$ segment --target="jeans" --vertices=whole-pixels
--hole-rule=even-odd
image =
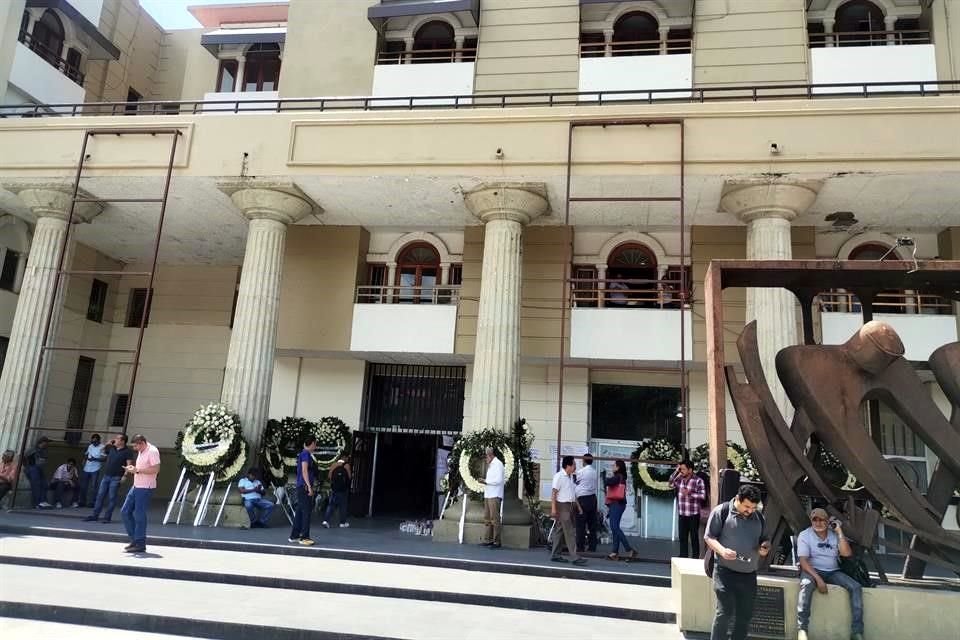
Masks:
[[[690,516],[678,515],[678,529],[680,544],[680,557],[700,558],[699,540],[698,538],[699,534],[700,514]],[[688,557],[688,539],[690,554]]]
[[[244,499],[243,503],[249,517],[252,526],[254,523],[267,524],[275,506],[274,503],[262,498],[254,498],[250,499]],[[256,512],[258,509],[262,512],[258,520]]]
[[[577,500],[583,512],[582,514],[578,513],[576,521],[577,550],[595,552],[597,547],[597,499],[596,495],[578,497]]]
[[[146,546],[147,515],[150,499],[155,489],[133,487],[128,493],[121,509],[121,514],[126,531],[133,544],[141,546]]]
[[[297,486],[297,507],[292,526],[290,537],[292,539],[304,539],[310,537],[310,529],[312,512],[315,504],[314,497],[308,494],[306,486]]]
[[[100,471],[92,472],[81,471],[79,475],[79,489],[77,495],[77,502],[83,507],[91,506],[88,502],[87,498],[88,494],[87,492],[89,487],[99,487],[99,481]]]
[[[118,491],[121,478],[120,476],[114,477],[105,476],[101,479],[93,508],[93,517],[98,518],[104,508],[104,499],[106,498],[107,502],[104,517],[105,520],[111,520],[114,509],[116,505]]]
[[[25,473],[29,481],[31,490],[33,505],[35,507],[47,501],[47,487],[42,468],[36,465],[29,465],[25,467]]]
[[[50,489],[54,491],[55,501],[58,504],[63,503],[64,491],[69,490],[72,501],[76,502],[77,488],[71,483],[59,480],[55,480],[50,483]]]
[[[335,510],[338,514],[340,524],[347,523],[348,514],[347,510],[349,491],[345,490],[343,491],[333,491],[329,498],[327,507],[324,516],[324,521],[329,523]]]
[[[757,582],[757,573],[739,573],[718,565],[714,569],[713,586],[717,600],[716,610],[711,633],[710,640],[727,640],[730,623],[733,618],[733,627],[732,640],[746,640],[750,623],[753,613]]]
[[[852,578],[839,570],[833,571],[817,571],[825,583],[839,586],[848,591],[850,598],[852,617],[851,633],[863,633],[864,628],[863,621],[863,602],[862,585]],[[816,589],[816,582],[812,576],[804,572],[801,576],[797,610],[798,629],[807,630],[811,613],[813,594]]]
[[[625,551],[633,552],[633,550],[621,528],[621,521],[626,509],[626,505],[617,501],[613,501],[608,506],[609,511],[608,515],[612,536],[612,553],[618,554],[621,544]]]

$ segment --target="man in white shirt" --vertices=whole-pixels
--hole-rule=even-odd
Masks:
[[[573,474],[575,467],[574,456],[564,456],[562,460],[562,469],[555,474],[552,484],[551,515],[560,526],[572,563],[578,565],[586,564],[586,560],[577,554],[574,530],[574,515],[581,510],[577,502]],[[560,562],[568,561],[560,555],[560,531],[555,531],[554,536],[551,557],[551,561]]]
[[[491,548],[501,548],[501,506],[504,495],[505,475],[505,468],[503,462],[496,457],[493,447],[486,447],[485,452],[487,467],[485,479],[481,481],[484,485],[484,519],[486,527],[483,540],[480,545]]]
[[[574,475],[576,486],[575,493],[580,508],[580,512],[576,519],[577,552],[585,551],[596,552],[597,546],[597,522],[598,510],[597,491],[598,475],[593,463],[593,456],[588,452],[582,457],[583,467]]]
[[[79,477],[79,483],[78,502],[81,507],[92,506],[99,486],[99,475],[104,461],[106,457],[105,446],[101,444],[101,438],[99,434],[93,434],[84,455],[82,470]],[[89,499],[87,491],[92,486]]]

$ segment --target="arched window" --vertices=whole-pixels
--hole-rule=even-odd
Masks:
[[[886,36],[882,33],[885,29],[884,14],[878,6],[867,0],[852,0],[838,7],[835,16],[834,32],[841,35],[837,36],[839,46],[862,46],[875,43],[880,44],[886,44]],[[859,35],[869,32],[873,35]]]
[[[421,63],[435,63],[450,62],[454,60],[455,37],[454,30],[451,25],[444,21],[434,20],[422,25],[415,34],[413,48],[413,61]]]
[[[626,243],[617,247],[610,253],[607,263],[606,304],[613,307],[622,306],[655,307],[659,304],[657,281],[658,273],[655,254],[646,246],[638,243]]]
[[[407,303],[431,302],[440,277],[440,256],[436,249],[430,244],[418,242],[405,247],[398,257],[397,268],[398,302]]]
[[[54,11],[47,9],[41,18],[34,26],[31,44],[31,49],[52,64],[57,65],[61,58],[65,36],[63,24]]]
[[[625,55],[655,55],[659,53],[659,26],[657,20],[647,12],[632,12],[619,17],[614,26],[612,51],[614,56]]]
[[[253,44],[246,52],[246,62],[244,70],[244,82],[241,90],[246,92],[261,91],[276,91],[278,88],[281,62],[279,45],[273,44],[261,44]]]

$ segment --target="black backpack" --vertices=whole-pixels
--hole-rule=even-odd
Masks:
[[[713,576],[716,560],[713,550],[707,545],[705,554],[703,559],[704,563],[704,571],[707,576],[712,578]],[[730,515],[730,502],[728,501],[723,503],[720,510],[720,516],[723,524]],[[765,526],[765,519],[761,511],[754,511],[758,516],[761,526],[761,537]],[[709,528],[709,520],[706,527]]]
[[[350,481],[346,469],[341,465],[334,470],[331,477],[331,489],[335,491],[345,491],[349,489]]]

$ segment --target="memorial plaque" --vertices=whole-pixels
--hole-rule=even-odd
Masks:
[[[749,631],[751,637],[780,640],[784,639],[786,635],[785,624],[785,597],[783,588],[763,585],[758,585],[755,600],[754,612]]]

